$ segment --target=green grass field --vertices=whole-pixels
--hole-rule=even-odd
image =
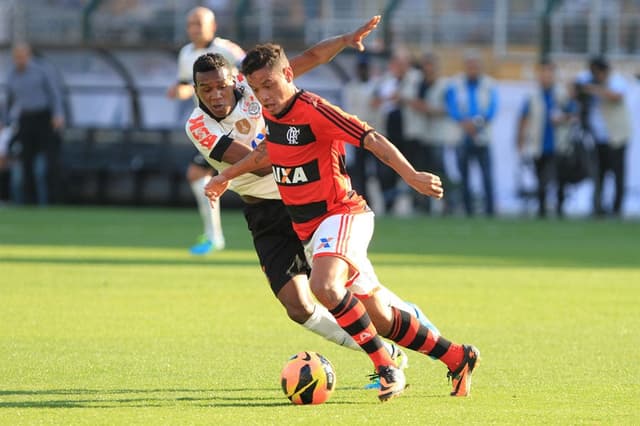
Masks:
[[[640,222],[549,221],[379,218],[370,254],[380,279],[402,297],[419,304],[449,339],[477,344],[484,358],[475,375],[471,398],[451,399],[444,365],[412,352],[406,374],[410,387],[402,397],[380,405],[375,392],[362,389],[372,365],[363,354],[337,347],[290,322],[271,293],[259,267],[241,214],[233,211],[223,213],[228,250],[202,258],[191,257],[186,249],[200,229],[195,210],[105,209],[0,209],[0,424],[164,425],[169,424],[266,425],[313,424],[321,425],[528,424],[640,424]],[[336,370],[339,385],[329,402],[320,406],[292,406],[281,393],[278,374],[288,356],[302,350],[315,350],[330,358]]]

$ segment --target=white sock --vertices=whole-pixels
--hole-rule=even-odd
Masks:
[[[400,299],[397,295],[381,284],[380,283],[380,287],[376,294],[383,302],[386,305],[395,307],[406,312],[413,313],[415,312],[413,308],[407,304],[404,300]]]
[[[204,188],[210,179],[210,176],[206,176],[202,178],[189,183],[197,203],[197,207],[203,223],[204,229],[204,235],[220,249],[224,248],[224,238],[222,230],[220,215],[220,204],[219,200],[214,204],[214,208],[211,208],[210,201],[204,193]]]
[[[324,306],[315,303],[315,308],[313,313],[306,322],[302,324],[302,326],[330,341],[353,350],[361,350],[360,346],[356,343],[348,333],[338,325],[335,319]]]
[[[333,317],[325,307],[319,304],[315,304],[315,308],[313,313],[309,318],[302,326],[332,342],[350,349],[358,351],[362,350],[361,348],[346,331],[339,326]],[[392,344],[386,341],[382,341],[389,354],[393,354]]]

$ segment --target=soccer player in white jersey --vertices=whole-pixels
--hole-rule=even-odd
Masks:
[[[187,23],[187,32],[191,42],[183,47],[179,52],[178,63],[177,83],[168,89],[167,94],[170,98],[185,100],[193,99],[194,94],[192,76],[192,66],[196,59],[203,54],[209,52],[221,54],[234,68],[234,72],[238,72],[236,67],[243,58],[245,53],[243,49],[231,41],[216,36],[216,23],[214,13],[209,9],[202,7],[196,7],[188,14]],[[225,243],[220,216],[220,208],[213,208],[203,193],[203,188],[214,172],[207,162],[200,154],[196,154],[187,169],[187,178],[197,202],[198,210],[203,223],[204,231],[195,245],[191,247],[190,252],[195,255],[203,255],[215,250],[224,250]]]
[[[269,281],[274,294],[285,308],[290,319],[310,330],[340,345],[356,350],[361,349],[344,330],[338,326],[333,317],[322,305],[315,303],[309,289],[307,275],[310,271],[302,245],[293,230],[290,217],[280,198],[279,192],[273,178],[271,167],[235,178],[229,187],[240,195],[245,204],[244,212],[262,268]],[[263,140],[265,128],[261,107],[242,75],[234,76],[232,68],[221,55],[207,54],[197,59],[193,67],[194,85],[199,104],[194,110],[185,127],[187,134],[201,154],[220,172],[241,159]],[[325,40],[291,60],[294,75],[298,76],[318,65],[327,62],[342,49],[348,46],[362,48],[361,40],[377,25],[380,17],[375,17],[352,33]],[[383,286],[371,298],[413,312],[437,332],[435,328],[417,308],[403,301]],[[387,350],[401,363],[406,364],[406,358],[397,356],[402,352],[394,345],[387,343]]]

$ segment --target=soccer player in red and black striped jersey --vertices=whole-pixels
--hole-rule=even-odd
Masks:
[[[384,401],[400,394],[406,387],[404,373],[396,367],[382,344],[381,335],[405,347],[439,359],[447,366],[453,382],[452,396],[465,396],[469,394],[472,374],[479,358],[479,352],[474,346],[456,344],[432,332],[413,315],[394,307],[380,304],[373,295],[380,285],[366,253],[372,236],[374,215],[363,198],[352,189],[345,165],[345,142],[368,150],[393,169],[413,188],[424,195],[440,198],[444,195],[440,177],[429,173],[416,171],[395,146],[369,126],[318,96],[298,89],[293,82],[293,73],[282,47],[272,44],[258,46],[247,54],[242,65],[242,71],[258,100],[262,103],[267,135],[265,141],[243,159],[224,171],[206,186],[205,191],[213,201],[227,188],[229,179],[270,164],[283,201],[289,211],[295,231],[305,247],[305,253],[312,266],[310,286],[318,301],[328,308],[340,326],[344,328],[370,357],[380,377],[379,399]]]

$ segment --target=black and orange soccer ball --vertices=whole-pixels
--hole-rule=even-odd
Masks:
[[[284,392],[288,399],[293,403],[298,405],[315,404],[321,404],[328,400],[334,390],[336,383],[336,376],[332,365],[328,359],[318,353],[310,351],[306,351],[298,353],[290,358],[285,365],[281,373],[281,385]]]

